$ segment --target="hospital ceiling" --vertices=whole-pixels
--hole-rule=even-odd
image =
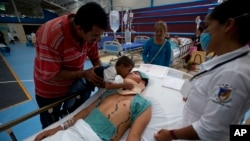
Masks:
[[[69,12],[78,7],[90,1],[98,1],[96,0],[0,0],[0,15],[3,16],[8,16],[13,17],[17,16],[22,17],[32,17],[36,18],[38,17],[42,17],[43,15],[42,9],[46,9],[47,10],[55,13],[58,14]]]

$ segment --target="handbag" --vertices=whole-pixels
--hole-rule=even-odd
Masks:
[[[162,49],[164,46],[166,42],[166,39],[160,48],[154,56],[149,63],[151,64],[159,53]]]

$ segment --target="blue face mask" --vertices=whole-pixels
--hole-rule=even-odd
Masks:
[[[202,33],[200,37],[200,41],[201,47],[203,50],[204,51],[206,51],[209,45],[211,38],[210,34],[208,33]]]

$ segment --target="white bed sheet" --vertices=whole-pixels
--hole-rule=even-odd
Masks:
[[[182,112],[184,105],[184,103],[182,99],[183,97],[179,91],[170,88],[162,87],[162,83],[164,78],[160,78],[152,76],[149,75],[149,82],[147,88],[144,90],[143,95],[152,102],[152,117],[150,122],[144,132],[142,136],[142,141],[154,141],[154,136],[153,138],[154,133],[163,128],[171,129],[181,127],[182,123],[181,124],[182,118]],[[72,113],[61,120],[53,124],[47,128],[45,129],[48,129],[59,125],[68,119],[70,119],[74,114],[78,112],[82,109],[90,104],[102,94],[105,90],[101,89],[89,99]],[[169,77],[169,75],[173,76],[187,78],[191,76],[180,71],[169,68],[168,75]],[[27,141],[33,141],[35,136],[39,133],[36,133],[36,134],[24,140]],[[129,130],[128,130],[121,139],[121,141],[125,141]],[[118,76],[117,81],[121,80]]]

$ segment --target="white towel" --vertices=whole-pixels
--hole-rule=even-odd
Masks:
[[[101,139],[99,137],[85,121],[80,119],[71,127],[66,130],[62,130],[58,132],[54,135],[43,139],[43,141],[71,141],[69,140],[78,141],[101,141]]]

